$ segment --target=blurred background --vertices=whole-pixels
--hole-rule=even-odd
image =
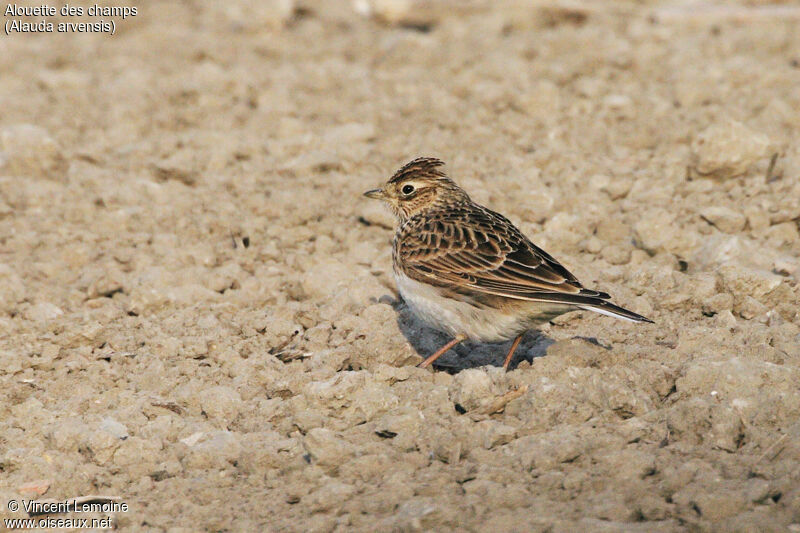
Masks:
[[[136,17],[53,17],[53,23],[114,21],[115,33],[13,33],[0,37],[0,436],[0,504],[21,496],[59,499],[97,493],[119,495],[133,510],[114,517],[120,528],[168,530],[403,530],[436,529],[672,531],[687,529],[800,530],[800,390],[800,236],[800,5],[796,2],[383,0],[187,2],[138,2]],[[479,202],[504,214],[587,284],[612,293],[616,302],[657,321],[644,328],[574,312],[523,341],[519,368],[507,375],[496,371],[507,346],[463,346],[440,360],[446,370],[432,374],[412,368],[442,340],[409,317],[393,286],[390,253],[392,218],[360,192],[381,185],[400,165],[419,155],[442,158],[449,174]],[[3,17],[33,23],[40,17]]]

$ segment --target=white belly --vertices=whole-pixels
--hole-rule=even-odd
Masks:
[[[499,342],[511,339],[528,329],[532,323],[528,317],[521,317],[490,308],[478,308],[468,303],[443,297],[436,287],[415,281],[401,273],[395,272],[395,277],[399,292],[414,314],[429,325],[434,328],[454,336],[462,335],[472,340],[487,342]]]

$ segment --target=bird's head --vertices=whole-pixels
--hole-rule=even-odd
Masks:
[[[445,164],[436,158],[418,158],[408,163],[398,170],[382,188],[370,190],[363,193],[367,197],[384,201],[401,222],[417,214],[434,207],[455,204],[469,200],[469,196],[438,168]]]

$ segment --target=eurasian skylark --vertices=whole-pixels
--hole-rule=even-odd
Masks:
[[[579,308],[635,322],[653,322],[647,318],[611,303],[607,293],[584,288],[572,274],[550,255],[535,245],[505,217],[473,202],[468,195],[439,169],[445,163],[435,158],[417,158],[399,169],[383,187],[365,192],[366,197],[383,200],[397,217],[397,225],[393,247],[393,269],[399,292],[412,311],[428,325],[455,337],[418,366],[425,368],[460,341],[500,342],[515,339],[502,366],[507,369],[516,348],[525,332],[562,314]]]

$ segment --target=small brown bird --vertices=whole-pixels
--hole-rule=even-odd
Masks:
[[[429,325],[455,337],[418,366],[425,368],[458,343],[467,339],[483,342],[498,342],[515,339],[502,366],[507,369],[514,353],[525,332],[562,314],[579,308],[635,322],[653,322],[649,319],[611,303],[607,293],[584,288],[572,274],[550,255],[532,243],[505,217],[473,202],[468,195],[439,169],[445,163],[435,158],[417,158],[399,169],[383,187],[365,192],[364,196],[385,201],[396,216],[398,224],[393,243],[393,268],[399,292],[414,313]]]

